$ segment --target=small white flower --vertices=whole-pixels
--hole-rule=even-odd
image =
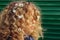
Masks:
[[[21,32],[23,30],[20,28],[18,28],[18,31]]]
[[[18,6],[17,2],[15,5],[16,6]]]
[[[19,3],[19,6],[22,7],[25,5],[23,3]]]
[[[19,19],[24,17],[22,16],[24,15],[19,15],[18,17]]]
[[[15,12],[17,11],[13,9],[14,14]]]

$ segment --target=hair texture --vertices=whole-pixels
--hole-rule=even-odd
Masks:
[[[24,40],[25,35],[30,35],[35,39],[33,40],[38,40],[38,38],[42,36],[42,32],[41,23],[41,18],[40,11],[38,9],[33,3],[29,2],[14,2],[10,3],[1,13],[0,16],[0,40]]]

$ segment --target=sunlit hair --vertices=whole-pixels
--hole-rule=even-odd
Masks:
[[[42,32],[41,23],[41,18],[40,11],[38,9],[33,3],[29,2],[14,2],[10,3],[1,13],[0,16],[0,40],[24,40],[25,35],[30,35],[35,39],[33,40],[38,40],[38,38],[42,36]]]

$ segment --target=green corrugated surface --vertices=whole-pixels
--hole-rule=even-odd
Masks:
[[[42,13],[42,25],[45,30],[44,33],[44,40],[60,40],[60,0],[28,0],[34,3],[39,7],[40,7],[42,11],[41,15]],[[9,4],[10,1],[11,3],[11,0],[0,0],[0,10],[1,10],[8,4]],[[39,38],[39,40],[40,40],[40,39]]]

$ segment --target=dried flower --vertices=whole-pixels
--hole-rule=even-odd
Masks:
[[[18,31],[21,32],[23,30],[20,28],[18,28]]]
[[[18,17],[19,19],[23,18],[23,15],[18,15]]]
[[[16,10],[13,9],[13,12],[16,13]]]
[[[19,3],[19,5],[17,6],[23,7],[25,5],[23,3]]]

